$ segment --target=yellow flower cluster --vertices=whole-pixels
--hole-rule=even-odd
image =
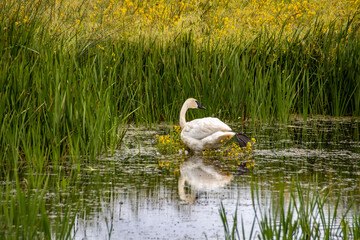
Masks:
[[[251,142],[247,142],[247,146],[242,148],[234,142],[226,145],[217,150],[212,149],[208,149],[204,150],[202,154],[205,156],[215,156],[221,160],[225,161],[226,162],[234,163],[234,165],[240,165],[244,163],[246,163],[247,168],[252,168],[255,164],[253,157],[254,144],[256,143],[256,139],[252,137]]]
[[[169,154],[184,153],[186,149],[186,147],[181,141],[180,135],[181,131],[180,125],[179,127],[175,125],[173,129],[173,131],[169,132],[171,133],[164,136],[160,136],[156,135],[157,141],[157,147],[159,152],[163,154]]]
[[[26,24],[32,16],[27,15],[31,12],[40,12],[42,18],[49,22],[53,34],[61,34],[67,36],[79,35],[85,39],[90,39],[109,37],[116,39],[129,39],[136,40],[140,36],[154,37],[164,40],[173,39],[181,33],[193,33],[194,40],[198,42],[235,38],[249,40],[265,28],[272,32],[277,33],[282,30],[284,35],[290,36],[301,27],[308,28],[317,20],[326,24],[333,22],[340,22],[354,16],[354,23],[359,21],[359,10],[360,0],[250,0],[209,0],[205,1],[191,0],[146,0],[142,1],[134,0],[91,0],[87,1],[79,0],[68,1],[58,0],[52,2],[33,0],[33,4],[26,2],[14,0],[10,0],[7,6],[11,17],[17,17],[17,24]],[[29,11],[28,7],[41,8],[41,11]]]

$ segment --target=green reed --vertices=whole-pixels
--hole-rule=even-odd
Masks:
[[[0,197],[1,201],[0,210],[0,220],[2,227],[0,234],[0,239],[27,239],[46,238],[50,238],[51,236],[50,222],[45,207],[45,200],[44,198],[49,177],[45,176],[40,176],[38,175],[22,181],[14,180],[13,182],[8,176],[6,186],[2,187]]]
[[[71,205],[52,214],[57,216],[54,224],[50,221],[44,197],[48,190],[48,179],[52,178],[51,182],[56,182],[59,189],[58,198],[65,199],[59,195],[67,186],[63,180],[67,171],[80,168],[80,164],[93,159],[100,154],[119,148],[124,131],[120,127],[134,110],[130,108],[129,103],[121,103],[117,94],[121,94],[122,87],[113,75],[105,73],[104,62],[109,61],[102,52],[97,56],[78,56],[69,53],[69,49],[65,47],[65,40],[48,34],[46,20],[39,17],[44,9],[29,7],[30,20],[26,25],[17,23],[14,19],[8,18],[5,12],[9,9],[1,8],[0,21],[1,34],[0,45],[0,113],[0,177],[7,185],[1,186],[0,211],[1,238],[12,239],[32,239],[57,237],[69,238],[75,209]],[[6,2],[1,6],[11,6]],[[20,9],[10,9],[16,13]]]
[[[171,42],[165,42],[142,39],[134,43],[124,41],[115,43],[115,47],[109,46],[104,48],[115,52],[117,63],[115,70],[127,91],[123,96],[125,101],[130,97],[134,109],[138,109],[132,119],[139,123],[165,121],[177,122],[178,113],[183,101],[190,96],[198,98],[210,111],[196,113],[202,116],[213,115],[235,121],[240,117],[266,121],[270,119],[287,121],[290,114],[300,114],[306,119],[309,114],[326,114],[338,116],[349,115],[359,116],[358,100],[359,82],[357,72],[359,68],[355,61],[358,57],[359,40],[356,35],[348,34],[351,22],[338,33],[332,25],[325,31],[323,25],[317,24],[306,33],[298,32],[289,40],[282,37],[264,33],[248,43],[236,42],[219,43],[219,45],[209,45],[197,46],[192,40],[191,34],[183,36]]]
[[[252,183],[252,195],[255,217],[250,231],[246,233],[243,224],[241,230],[237,222],[237,211],[235,211],[233,218],[233,224],[230,230],[227,215],[224,206],[220,204],[220,216],[224,226],[225,239],[254,239],[255,237],[261,239],[332,239],[336,238],[347,239],[355,239],[360,235],[360,230],[358,222],[359,218],[356,208],[352,204],[343,210],[339,210],[339,206],[342,201],[339,193],[334,199],[326,190],[319,191],[318,186],[314,186],[302,187],[299,182],[293,182],[288,192],[284,190],[284,185],[280,186],[279,192],[273,195],[269,202],[264,203],[261,199],[257,183]],[[354,212],[350,217],[349,211],[353,208]]]

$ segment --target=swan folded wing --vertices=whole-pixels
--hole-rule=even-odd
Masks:
[[[197,139],[202,139],[212,135],[213,134],[217,132],[230,132],[232,131],[230,127],[217,118],[213,118],[209,117],[208,118],[196,119],[187,123],[185,128],[183,130],[183,134],[184,134],[189,137]]]
[[[207,137],[202,139],[202,143],[203,142],[207,144],[222,144],[222,140],[224,142],[228,139],[234,136],[236,134],[232,132],[222,132],[218,131],[220,132],[216,132],[211,135]]]
[[[202,144],[203,142],[203,147],[211,149],[216,149],[222,146],[224,142],[233,137],[236,134],[233,132],[217,132],[201,140]]]

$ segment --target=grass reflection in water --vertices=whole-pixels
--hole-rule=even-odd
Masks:
[[[167,126],[162,126],[150,132],[145,129],[134,129],[134,132],[129,131],[125,149],[117,153],[115,157],[102,161],[102,165],[107,164],[114,166],[103,176],[109,176],[103,179],[87,180],[90,189],[94,182],[111,181],[111,186],[102,185],[101,189],[90,191],[103,198],[96,199],[95,204],[103,207],[86,211],[88,215],[78,218],[78,231],[77,238],[81,238],[87,231],[88,236],[105,236],[107,229],[104,218],[110,219],[111,214],[118,217],[113,220],[113,236],[139,237],[146,239],[155,236],[177,238],[191,237],[202,239],[205,235],[210,239],[225,237],[219,211],[221,201],[226,210],[229,226],[232,226],[232,216],[237,207],[238,229],[242,238],[241,228],[243,223],[246,237],[250,237],[250,231],[256,217],[253,234],[265,239],[276,234],[285,234],[283,228],[279,229],[280,223],[282,227],[292,227],[296,234],[288,229],[287,236],[299,237],[302,230],[295,229],[295,223],[289,220],[290,215],[297,220],[296,226],[305,228],[311,220],[319,228],[310,237],[320,239],[328,234],[345,230],[348,237],[353,238],[357,232],[356,227],[358,215],[356,207],[359,203],[359,179],[360,167],[358,163],[360,154],[359,141],[359,120],[335,120],[329,121],[317,119],[308,122],[294,121],[289,125],[278,124],[259,126],[246,126],[245,132],[257,138],[256,147],[253,152],[252,159],[256,164],[247,171],[230,160],[211,155],[157,154],[156,144],[159,140],[154,135],[164,136],[173,130]],[[98,232],[94,232],[94,226],[90,224],[96,221]],[[312,210],[312,215],[303,215]],[[83,196],[88,199],[95,199],[89,196]],[[262,210],[261,214],[253,209]],[[168,168],[166,163],[173,164]],[[236,129],[242,126],[232,126]]]

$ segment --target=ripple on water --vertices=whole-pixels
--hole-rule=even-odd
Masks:
[[[168,171],[163,171],[158,168],[158,161],[165,158],[170,159],[175,156],[162,156],[157,153],[155,135],[165,135],[172,126],[162,125],[151,129],[144,127],[129,127],[122,148],[111,157],[103,158],[90,164],[94,171],[83,170],[78,178],[78,184],[82,186],[80,195],[83,202],[76,220],[76,239],[92,239],[107,238],[111,229],[111,238],[116,239],[213,239],[223,238],[224,234],[219,212],[220,201],[224,204],[231,222],[232,216],[237,206],[239,218],[243,218],[246,231],[250,230],[254,217],[251,189],[251,180],[258,183],[260,204],[266,205],[283,185],[288,192],[291,181],[298,181],[304,188],[318,180],[318,187],[324,191],[340,192],[343,199],[354,199],[359,202],[360,149],[359,138],[359,120],[336,120],[316,119],[307,122],[295,121],[288,125],[280,124],[256,126],[233,126],[234,129],[240,129],[248,135],[257,139],[256,149],[254,155],[256,164],[254,170],[241,172],[227,168],[223,168],[213,162],[189,157],[180,165],[179,174]]]

